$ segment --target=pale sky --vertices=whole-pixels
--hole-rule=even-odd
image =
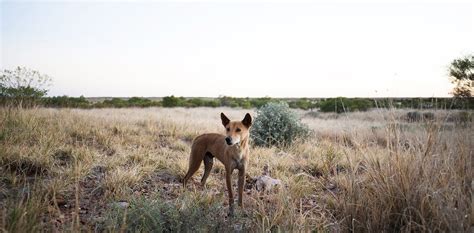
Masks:
[[[53,77],[54,82],[49,95],[90,96],[191,96],[280,97],[435,97],[447,96],[452,87],[448,79],[447,68],[452,60],[474,52],[474,5],[471,1],[340,1],[315,2],[305,1],[157,1],[143,1],[138,3],[109,1],[99,3],[88,1],[63,1],[47,2],[1,1],[1,50],[0,69],[11,69],[19,65],[30,67]]]

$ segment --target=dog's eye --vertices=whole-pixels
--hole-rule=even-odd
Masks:
[[[230,128],[226,128],[227,131],[230,131]]]
[[[237,127],[236,132],[240,132],[241,130],[242,129],[238,128]]]

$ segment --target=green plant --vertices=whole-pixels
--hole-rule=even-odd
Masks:
[[[460,97],[467,98],[472,97],[474,90],[474,56],[472,55],[459,59],[455,59],[451,64],[449,68],[449,74],[451,78],[451,82],[456,85],[454,88],[452,93],[454,97]]]
[[[183,106],[185,99],[182,97],[176,97],[173,95],[169,96],[163,97],[162,103],[163,107],[176,107]]]
[[[251,133],[251,137],[256,145],[261,146],[286,146],[290,145],[298,138],[308,136],[309,130],[307,126],[302,123],[296,114],[289,107],[287,103],[283,102],[271,102],[263,106],[257,110],[257,116],[255,119]]]
[[[17,192],[15,193],[16,197],[11,199],[3,204],[7,205],[3,207],[3,221],[6,225],[0,228],[2,231],[9,232],[37,232],[43,230],[48,231],[47,226],[41,226],[41,220],[42,212],[47,205],[47,201],[45,199],[44,194],[39,191],[37,187],[31,187],[27,185],[23,187],[19,188]]]
[[[372,106],[372,102],[370,100],[357,98],[351,99],[340,97],[338,98],[333,98],[322,101],[319,105],[321,113],[322,112],[335,112],[340,113],[344,112],[361,111],[365,111],[369,110]]]
[[[196,232],[225,230],[225,225],[219,217],[220,209],[219,204],[197,203],[190,205],[186,205],[186,208],[179,209],[173,202],[166,201],[159,197],[151,199],[142,198],[132,199],[129,208],[124,208],[117,205],[112,205],[112,207],[106,214],[106,220],[102,228],[105,228],[113,232],[119,231],[126,232]]]
[[[36,105],[41,98],[47,94],[48,90],[47,88],[50,84],[52,79],[48,75],[42,74],[40,72],[23,67],[17,67],[17,69],[0,71],[0,103],[5,104],[7,103],[20,106],[29,107]]]

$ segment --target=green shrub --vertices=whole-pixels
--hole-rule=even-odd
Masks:
[[[63,95],[65,96],[60,96],[48,97],[42,98],[42,104],[47,107],[56,107],[75,108],[89,108],[91,107],[91,103],[83,96],[77,97],[70,97]]]
[[[295,139],[304,137],[309,134],[309,130],[307,126],[302,123],[296,114],[291,110],[286,102],[271,102],[263,106],[257,110],[257,116],[254,121],[251,132],[251,137],[255,145],[262,146],[287,146],[292,144]]]
[[[333,98],[325,100],[319,103],[320,111],[323,112],[335,112],[340,113],[344,112],[361,111],[365,111],[369,110],[372,106],[372,102],[370,100],[357,98],[351,99],[340,97],[338,98]]]
[[[110,100],[104,100],[103,103],[105,106],[110,107],[122,108],[127,107],[129,106],[127,101],[124,100],[120,98],[113,98]]]
[[[27,107],[36,106],[48,92],[48,86],[51,84],[52,80],[49,76],[28,68],[19,66],[12,70],[0,70],[0,104]]]
[[[250,101],[248,100],[244,100],[243,102],[242,100],[241,106],[242,108],[247,109],[248,109],[252,108],[252,105]]]
[[[176,97],[173,95],[169,96],[163,97],[162,104],[163,107],[177,107],[184,106],[185,100],[183,97]]]
[[[178,217],[179,213],[175,207],[167,203],[162,202],[162,200],[156,200],[154,201],[143,199],[135,200],[131,203],[131,207],[126,213],[123,208],[116,206],[112,206],[113,208],[107,215],[108,220],[107,227],[115,227],[124,229],[128,232],[148,232],[155,231],[159,232],[176,230],[175,226],[179,228]]]
[[[202,99],[198,98],[191,98],[193,99],[189,99],[188,102],[188,106],[191,107],[199,107],[204,105],[204,101]]]
[[[149,99],[137,97],[133,97],[129,99],[128,98],[128,102],[127,100],[129,106],[138,107],[148,107],[153,106],[153,101],[152,101]]]
[[[254,98],[250,100],[251,103],[253,107],[259,108],[272,101],[273,100],[269,97],[264,97],[262,98]]]
[[[220,217],[222,207],[217,203],[210,204],[206,203],[195,203],[188,205],[181,209],[173,202],[169,202],[159,197],[151,199],[141,198],[131,200],[130,206],[126,209],[117,205],[111,205],[111,207],[105,215],[105,220],[102,225],[98,227],[97,231],[118,232],[208,232],[225,232],[229,231],[223,221],[224,219]]]

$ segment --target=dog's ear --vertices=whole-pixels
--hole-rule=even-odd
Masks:
[[[248,113],[247,113],[242,121],[242,125],[243,123],[247,128],[251,128],[250,127],[252,124],[252,118],[250,114]]]
[[[224,113],[221,113],[221,117],[222,123],[224,127],[228,125],[230,121]]]

